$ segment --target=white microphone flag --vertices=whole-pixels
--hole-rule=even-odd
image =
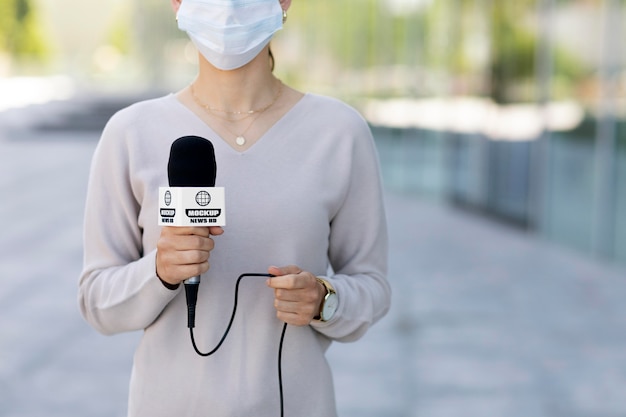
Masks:
[[[158,217],[160,226],[225,226],[226,222],[225,217],[225,196],[223,187],[159,187],[159,210]]]

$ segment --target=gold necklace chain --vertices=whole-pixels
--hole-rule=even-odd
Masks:
[[[279,86],[271,102],[264,106],[260,108],[256,109],[252,109],[245,111],[240,110],[234,111],[230,111],[213,107],[205,103],[196,95],[194,86],[193,82],[190,86],[191,93],[196,103],[202,107],[207,111],[211,113],[221,113],[240,116],[241,115],[245,115],[242,119],[250,116],[256,113],[261,113],[267,110],[272,107],[281,95],[283,90],[283,85],[281,80],[278,80]]]
[[[235,136],[235,143],[239,146],[243,146],[245,145],[247,141],[245,137],[246,136],[244,136],[254,123],[260,116],[260,113],[257,113],[256,115],[251,121],[243,132],[237,135],[229,129],[224,126],[222,126],[224,129],[228,131],[231,135]]]
[[[247,111],[248,112],[229,112],[223,111],[226,113],[236,115],[244,115],[243,117],[237,120],[233,120],[227,117],[215,114],[215,110],[201,101],[196,95],[194,89],[193,84],[190,85],[190,90],[193,98],[197,105],[201,106],[208,114],[222,119],[230,123],[239,122],[250,116],[255,115],[244,131],[238,135],[234,133],[229,129],[224,126],[221,126],[232,135],[235,136],[235,143],[240,146],[244,146],[247,141],[244,136],[254,123],[260,116],[264,112],[274,105],[278,99],[282,95],[283,87],[282,81],[278,80],[280,84],[278,89],[272,101],[267,105],[260,109]]]

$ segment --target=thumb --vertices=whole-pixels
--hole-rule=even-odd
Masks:
[[[274,266],[270,266],[268,269],[268,273],[269,273],[275,276],[280,276],[292,274],[297,274],[303,271],[298,267],[294,265],[289,265],[287,266],[280,267]]]
[[[210,226],[209,229],[209,234],[215,236],[223,234],[224,232],[223,228],[219,226]]]

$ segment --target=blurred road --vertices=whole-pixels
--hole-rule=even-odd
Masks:
[[[626,272],[540,240],[528,234],[443,205],[393,193],[386,194],[391,241],[391,280],[394,290],[394,303],[390,314],[357,343],[332,345],[329,354],[334,370],[341,417],[626,417]],[[111,109],[123,103],[114,101],[73,101],[0,112],[0,214],[3,220],[0,238],[0,417],[124,417],[131,360],[138,333],[102,337],[82,321],[76,305],[76,286],[82,258],[81,235],[83,204],[90,159],[98,138],[97,126]]]

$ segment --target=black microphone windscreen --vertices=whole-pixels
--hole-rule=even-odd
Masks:
[[[217,169],[213,144],[209,140],[196,136],[185,136],[174,141],[171,147],[168,165],[168,178],[170,187],[215,187],[216,171]]]

